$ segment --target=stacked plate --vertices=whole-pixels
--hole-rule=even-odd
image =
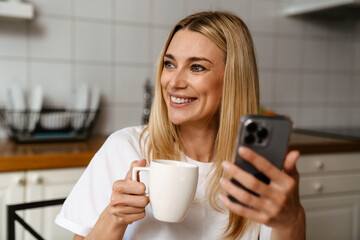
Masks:
[[[19,85],[14,84],[8,89],[7,96],[6,118],[10,126],[18,131],[27,131],[31,132],[35,129],[36,125],[39,120],[40,112],[42,108],[43,96],[43,92],[41,86],[35,86],[29,93],[27,101],[25,94]]]

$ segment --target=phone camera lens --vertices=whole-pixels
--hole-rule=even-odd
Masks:
[[[257,126],[256,122],[252,122],[250,123],[246,126],[246,130],[251,133],[255,132],[257,130],[258,126]]]
[[[258,138],[263,139],[265,139],[268,135],[268,130],[265,128],[260,128],[258,132],[257,133]]]
[[[256,140],[254,135],[252,134],[247,134],[244,139],[244,141],[245,143],[250,145],[254,143],[255,141]]]

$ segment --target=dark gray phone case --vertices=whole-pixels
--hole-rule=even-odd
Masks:
[[[241,145],[249,148],[256,152],[268,160],[279,169],[282,169],[290,136],[292,125],[291,120],[287,117],[278,115],[274,116],[256,115],[246,115],[241,118],[238,133],[237,141],[234,151],[234,163],[241,168],[250,173],[260,180],[269,185],[270,181],[264,174],[259,171],[251,164],[240,157],[238,153],[238,149]],[[232,182],[250,192],[253,194],[258,195],[257,194],[249,190],[233,179]],[[230,196],[233,201],[237,202],[237,201]]]

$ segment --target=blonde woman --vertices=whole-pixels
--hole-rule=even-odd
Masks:
[[[264,184],[235,166],[231,162],[238,124],[240,117],[245,114],[257,113],[259,106],[258,79],[256,61],[251,36],[245,24],[235,15],[225,12],[202,12],[187,17],[179,22],[172,30],[160,55],[156,80],[155,93],[149,124],[143,127],[131,127],[113,133],[95,156],[67,199],[55,222],[75,233],[74,239],[305,239],[305,215],[298,196],[298,185],[299,179],[295,166],[299,154],[291,151],[286,158],[283,171],[278,170],[261,157],[248,149],[240,149],[239,154],[265,173],[271,180],[271,185]],[[142,183],[131,180],[131,169],[135,166],[144,166],[151,163],[151,159],[171,159],[190,162],[199,166],[199,182],[194,202],[183,222],[174,224],[157,221],[152,216],[148,198],[144,195],[146,186]],[[261,197],[256,197],[238,188],[229,181],[227,177],[233,177],[255,192],[259,193]],[[227,197],[228,193],[252,208],[231,202]],[[145,176],[142,182],[148,182]]]

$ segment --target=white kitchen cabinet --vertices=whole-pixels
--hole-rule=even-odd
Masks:
[[[6,239],[7,227],[7,205],[10,204],[21,203],[24,199],[24,186],[25,172],[11,172],[9,173],[1,173],[0,176],[0,239]],[[22,232],[21,229],[17,228],[16,234],[21,236]]]
[[[350,153],[318,154],[301,156],[298,162],[297,166],[300,173],[300,198],[306,212],[307,228],[307,240],[317,239],[315,240],[329,239],[356,240],[360,239],[360,152]]]
[[[4,221],[4,224],[0,223],[1,229],[0,239],[5,239],[7,230],[6,229],[6,205],[27,202],[57,199],[67,197],[74,185],[81,175],[85,168],[70,168],[68,169],[44,170],[7,173],[0,173],[0,180],[8,179],[4,181],[0,181],[1,202],[0,217],[0,221]],[[73,234],[57,226],[53,221],[60,210],[61,206],[54,206],[25,210],[17,212],[21,214],[26,222],[37,231],[40,235],[46,239],[72,239]],[[16,239],[35,239],[26,231],[22,231],[22,226],[16,226]],[[2,200],[6,198],[6,202]]]

